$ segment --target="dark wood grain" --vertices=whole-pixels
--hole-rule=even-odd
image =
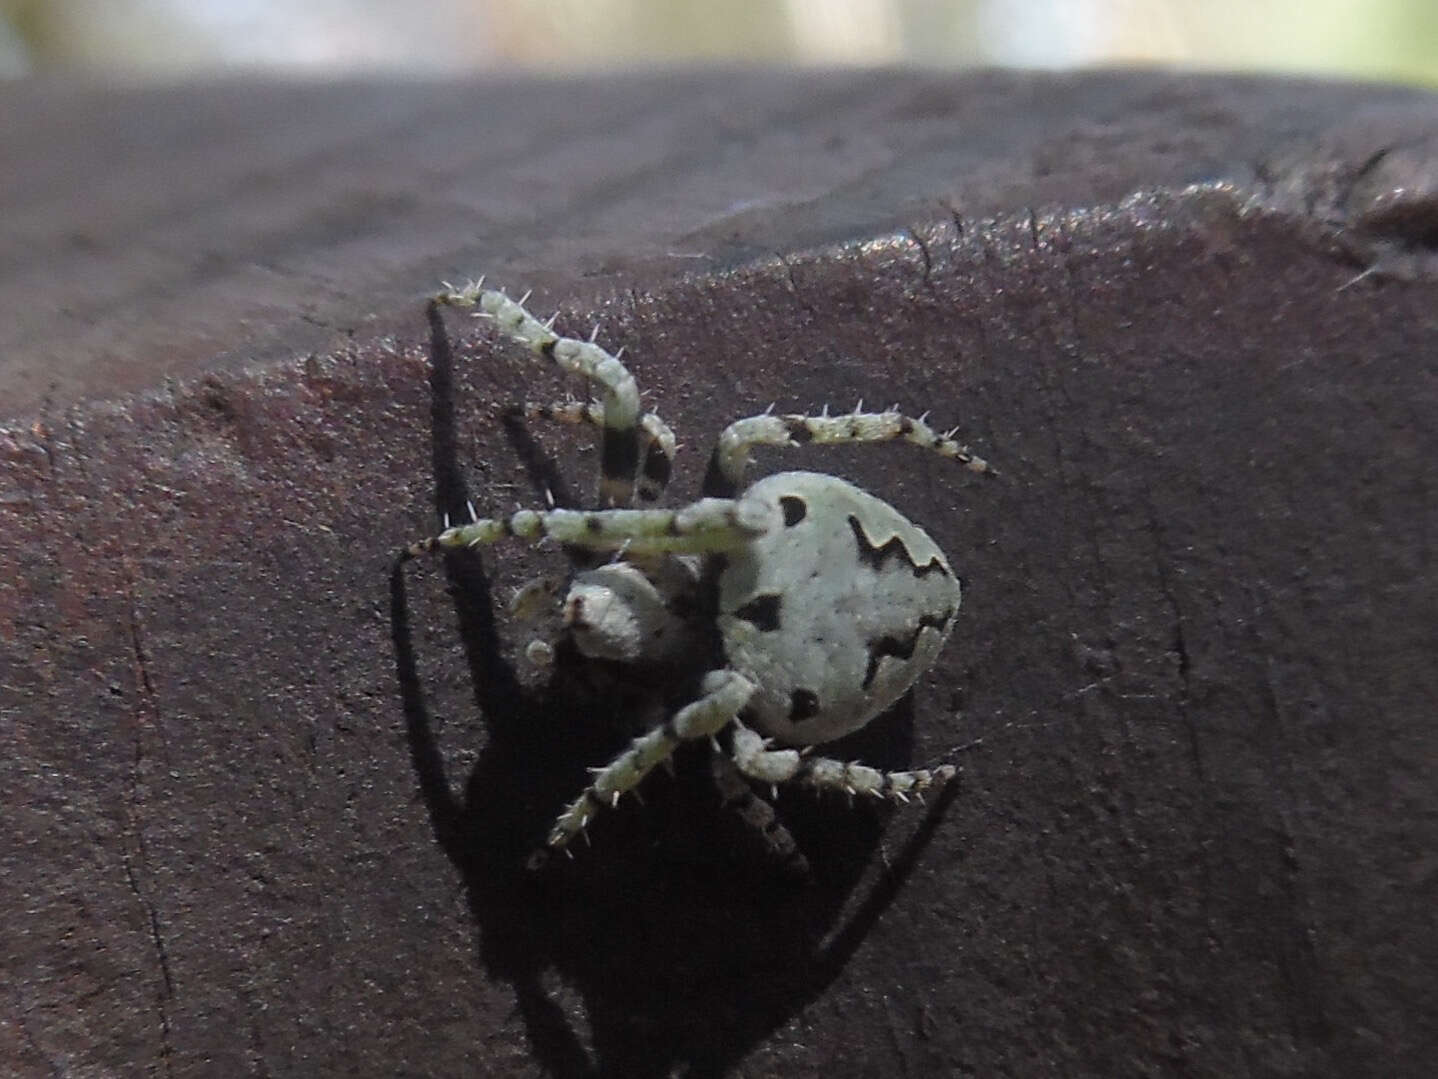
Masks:
[[[1438,97],[1395,88],[1152,75],[749,74],[565,82],[215,86],[120,90],[37,82],[0,86],[0,689],[4,978],[0,1071],[18,1074],[826,1075],[1426,1075],[1438,1048],[1435,735],[1438,343]],[[926,525],[967,579],[966,603],[941,664],[853,751],[878,762],[931,761],[979,735],[959,788],[940,806],[894,814],[786,796],[778,804],[814,869],[807,885],[786,880],[723,812],[698,760],[600,823],[573,863],[524,868],[553,813],[647,705],[635,687],[580,678],[545,687],[515,659],[528,634],[489,606],[558,555],[506,550],[390,575],[390,554],[468,496],[497,511],[538,498],[526,459],[589,491],[596,458],[553,430],[505,428],[503,407],[569,389],[459,316],[433,347],[421,300],[438,279],[483,271],[617,346],[685,445],[673,497],[693,497],[712,434],[748,411],[896,401],[960,430],[1005,476],[989,484],[900,448],[795,452],[762,462],[841,470]]]

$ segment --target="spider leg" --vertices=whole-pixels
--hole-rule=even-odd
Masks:
[[[646,413],[639,418],[640,464],[637,480],[637,492],[641,501],[654,501],[661,495],[671,476],[673,459],[677,450],[677,441],[671,429],[655,413]],[[567,401],[548,405],[525,402],[521,413],[527,421],[537,419],[570,424],[589,424],[603,429],[605,422],[605,408],[600,402]]]
[[[458,548],[485,545],[510,537],[534,544],[548,538],[588,550],[621,550],[640,556],[665,553],[698,554],[732,550],[779,526],[778,507],[757,498],[733,499],[703,499],[680,509],[618,509],[586,511],[560,509],[545,511],[521,510],[506,517],[478,519],[468,524],[448,527],[440,534],[402,548],[398,556],[402,562],[443,548]]]
[[[732,738],[732,755],[741,772],[763,783],[795,782],[819,788],[906,801],[910,794],[919,795],[928,788],[945,783],[958,772],[953,765],[946,764],[933,769],[886,772],[861,764],[813,756],[795,749],[770,750],[761,735],[737,722]]]
[[[620,359],[593,342],[555,334],[550,323],[542,322],[502,292],[483,289],[480,281],[458,288],[448,287],[434,298],[437,304],[463,308],[478,307],[477,316],[491,318],[502,331],[537,354],[552,361],[564,371],[581,376],[593,384],[600,394],[603,428],[599,493],[602,506],[627,505],[631,500],[640,461],[640,401],[636,381]]]
[[[710,461],[704,483],[704,494],[712,496],[732,496],[740,490],[745,472],[751,460],[751,448],[758,445],[792,447],[811,443],[820,444],[869,443],[903,440],[953,459],[975,472],[998,475],[984,460],[953,439],[953,431],[941,434],[930,428],[923,417],[912,418],[893,408],[880,412],[854,412],[836,416],[781,415],[767,413],[734,421],[721,432]]]
[[[798,880],[809,877],[809,863],[790,832],[778,818],[773,807],[763,798],[756,795],[732,758],[721,753],[710,754],[711,771],[723,807],[738,816],[764,843],[770,859],[782,869],[785,876]]]
[[[638,737],[606,767],[597,771],[591,784],[557,818],[547,840],[549,847],[562,848],[581,832],[600,809],[616,805],[622,794],[635,788],[652,769],[668,759],[682,742],[713,736],[736,719],[755,689],[754,685],[736,672],[716,669],[704,677],[701,697],[677,711],[661,725]]]
[[[564,585],[563,579],[552,575],[543,575],[530,580],[516,590],[512,595],[509,602],[509,614],[519,621],[528,621],[538,618],[543,611],[553,607]]]

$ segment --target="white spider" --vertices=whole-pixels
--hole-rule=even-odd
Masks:
[[[599,401],[525,407],[529,416],[601,428],[600,510],[520,510],[506,517],[475,519],[403,549],[403,560],[444,548],[477,547],[510,537],[533,544],[550,537],[580,551],[615,552],[614,561],[574,573],[561,605],[565,629],[583,656],[637,665],[677,665],[690,670],[695,698],[624,749],[558,817],[547,838],[551,848],[564,848],[604,806],[614,805],[683,742],[729,734],[728,751],[741,773],[770,787],[789,782],[900,800],[953,777],[954,766],[888,772],[810,754],[810,748],[856,731],[894,704],[937,659],[961,602],[960,582],[932,538],[888,504],[834,475],[786,471],[741,487],[752,447],[906,440],[993,476],[985,462],[923,422],[892,409],[831,416],[759,415],[733,422],[719,435],[699,500],[680,509],[628,508],[635,494],[652,502],[667,484],[676,443],[671,430],[654,415],[641,413],[636,382],[621,362],[592,341],[559,336],[502,292],[482,289],[482,281],[441,292],[436,303],[477,309],[513,339],[595,386]],[[559,594],[555,582],[537,581],[518,592],[513,609],[525,614]],[[549,648],[537,641],[530,654],[542,660]]]

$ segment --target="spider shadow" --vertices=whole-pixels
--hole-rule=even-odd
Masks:
[[[477,954],[489,977],[511,983],[532,1050],[544,1069],[557,1076],[664,1076],[683,1064],[693,1076],[719,1076],[831,983],[901,888],[959,786],[950,783],[874,881],[858,889],[883,835],[887,809],[866,802],[849,808],[841,797],[784,794],[777,810],[814,866],[809,880],[799,884],[779,878],[737,819],[723,812],[703,762],[708,746],[684,747],[673,781],[657,775],[644,783],[645,808],[631,801],[596,820],[594,845],[535,868],[531,858],[559,809],[587,783],[586,766],[608,761],[636,728],[673,701],[595,669],[593,662],[562,657],[545,688],[529,692],[505,660],[487,576],[479,558],[463,552],[445,557],[445,569],[477,704],[486,720],[487,738],[460,797],[452,790],[418,676],[405,578],[397,565],[390,580],[392,635],[411,758],[436,839],[462,875],[477,931]],[[467,502],[464,482],[456,463],[450,350],[438,313],[431,310],[433,452],[439,509],[454,514]],[[903,767],[913,730],[908,698],[889,716],[832,749],[886,767]]]

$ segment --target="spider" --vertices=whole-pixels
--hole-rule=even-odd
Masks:
[[[483,279],[458,288],[446,285],[435,304],[476,310],[510,338],[593,385],[598,400],[525,407],[527,416],[600,429],[599,509],[522,509],[504,517],[472,518],[400,550],[401,561],[444,549],[483,547],[508,538],[533,544],[552,538],[579,556],[610,555],[610,561],[574,571],[560,604],[564,630],[581,656],[641,668],[656,665],[687,670],[693,698],[624,748],[561,813],[547,835],[549,848],[565,848],[606,807],[614,806],[683,743],[706,739],[747,778],[773,791],[785,782],[903,801],[954,777],[954,765],[893,772],[815,755],[812,748],[855,732],[891,707],[937,659],[961,603],[961,583],[935,541],[892,506],[841,478],[818,472],[784,471],[744,486],[752,447],[908,441],[991,477],[996,472],[965,447],[896,409],[835,415],[757,415],[728,424],[713,450],[699,500],[677,509],[631,507],[634,498],[655,502],[669,479],[677,441],[666,423],[641,411],[637,383],[620,359],[590,340],[563,337],[504,292],[483,289]],[[532,607],[560,592],[553,582],[537,581],[518,591],[515,609]],[[537,641],[530,653],[549,652]]]

